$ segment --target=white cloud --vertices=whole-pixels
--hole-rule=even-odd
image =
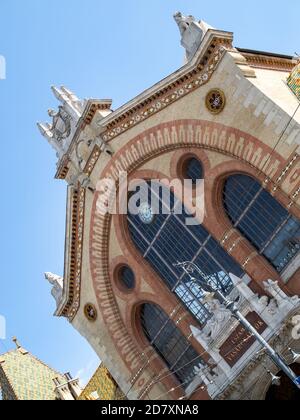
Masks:
[[[6,79],[6,63],[5,56],[4,58],[1,54],[0,56],[0,80],[2,80]]]
[[[4,340],[6,337],[6,321],[4,317],[0,315],[0,339]]]

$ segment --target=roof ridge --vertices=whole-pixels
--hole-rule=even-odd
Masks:
[[[1,354],[0,353],[0,357],[3,356],[10,354],[16,353],[17,354],[21,354],[22,356],[26,356],[27,355],[33,358],[38,362],[43,365],[56,374],[63,377],[64,375],[64,374],[55,369],[43,361],[38,357],[33,354],[29,351],[25,349],[22,350],[24,350],[28,353],[24,354],[23,355],[19,350],[21,349],[12,349],[14,350],[9,350],[8,352]]]

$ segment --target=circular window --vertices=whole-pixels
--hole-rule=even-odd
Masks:
[[[149,203],[145,202],[146,203],[142,203],[139,208],[139,217],[142,222],[146,224],[149,224],[153,222],[154,216],[152,208]]]
[[[202,180],[204,174],[202,165],[200,161],[196,158],[190,158],[184,163],[183,170],[183,175],[185,179],[193,180],[192,181],[195,185],[198,180]]]
[[[121,267],[118,274],[120,285],[124,288],[124,287],[129,290],[133,290],[135,286],[135,276],[132,270],[128,266],[125,266]]]

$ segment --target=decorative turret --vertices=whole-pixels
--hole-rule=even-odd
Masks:
[[[209,29],[213,29],[212,27],[203,21],[197,21],[194,17],[190,15],[186,17],[182,13],[178,12],[174,14],[174,18],[179,28],[181,36],[181,45],[185,48],[186,52],[186,61],[190,61],[193,57],[198,49],[206,33]]]
[[[105,143],[101,137],[101,121],[112,112],[111,107],[112,103],[112,99],[89,99],[81,100],[71,91],[63,86],[59,88],[52,86],[51,89],[55,97],[60,103],[58,110],[49,109],[48,114],[52,122],[37,123],[38,129],[42,135],[55,150],[58,160],[57,165],[58,169],[56,177],[60,179],[65,179],[68,172],[67,182],[71,185],[76,185],[79,183],[85,187],[93,188],[89,179],[84,172],[85,167],[95,146],[111,155],[113,154],[110,146]]]

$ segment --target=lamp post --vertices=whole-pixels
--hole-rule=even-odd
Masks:
[[[284,359],[277,353],[241,313],[234,302],[230,301],[219,289],[217,283],[215,289],[211,284],[212,282],[210,277],[204,274],[196,264],[192,262],[185,262],[179,263],[179,262],[173,265],[180,268],[188,275],[190,279],[194,281],[196,279],[191,275],[196,272],[206,280],[197,279],[197,282],[206,293],[206,298],[209,298],[214,295],[227,309],[231,311],[233,317],[239,321],[241,325],[255,337],[257,341],[261,344],[275,364],[287,375],[294,384],[300,391],[300,377],[298,377],[286,363]]]

